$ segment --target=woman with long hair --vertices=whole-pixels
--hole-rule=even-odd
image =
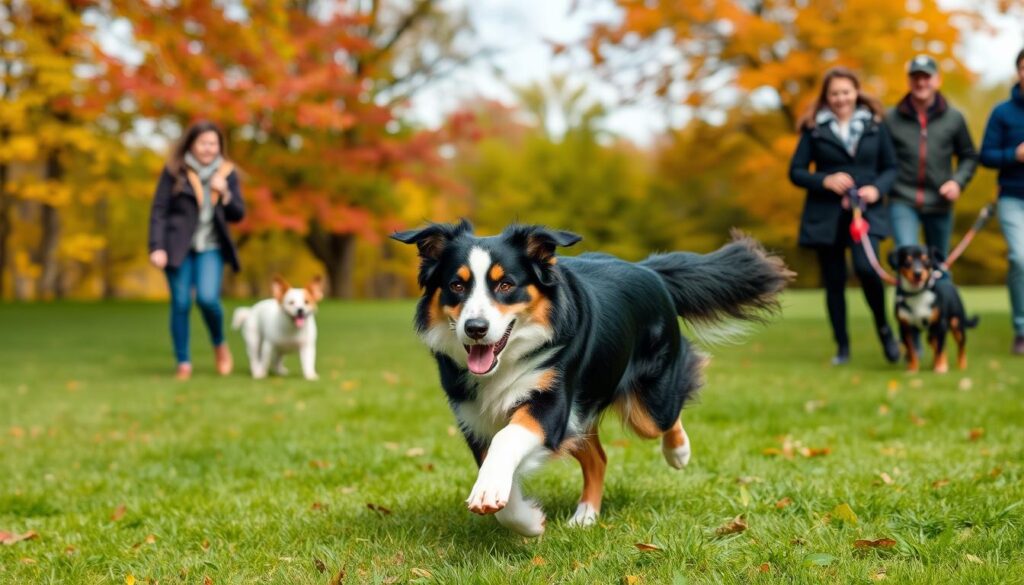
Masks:
[[[807,191],[800,226],[799,245],[816,250],[826,294],[827,307],[837,351],[831,363],[839,366],[850,360],[850,341],[847,329],[845,290],[847,275],[846,249],[851,249],[854,271],[860,281],[886,359],[892,363],[899,359],[899,346],[888,323],[885,307],[883,282],[871,265],[861,245],[852,241],[849,228],[853,217],[852,206],[859,200],[866,204],[864,215],[870,226],[868,237],[877,257],[880,241],[889,236],[889,222],[883,199],[897,175],[897,164],[891,139],[885,126],[881,123],[884,112],[879,101],[863,93],[857,76],[849,69],[838,67],[826,71],[818,97],[799,121],[800,141],[791,161],[790,180]]]
[[[245,213],[237,174],[232,163],[227,161],[224,134],[214,123],[202,120],[190,126],[175,146],[158,182],[151,209],[149,236],[150,263],[166,272],[171,298],[170,327],[177,367],[176,377],[183,380],[190,378],[192,371],[189,342],[189,322],[193,291],[214,348],[216,368],[221,375],[229,375],[233,366],[232,356],[224,338],[223,312],[221,294],[224,264],[229,264],[237,273],[239,266],[237,250],[229,232],[228,224],[240,221]]]

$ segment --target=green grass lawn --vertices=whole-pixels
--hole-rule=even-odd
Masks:
[[[740,345],[714,348],[707,386],[683,415],[695,455],[683,472],[666,466],[658,445],[625,433],[614,415],[606,419],[601,432],[610,462],[601,524],[584,530],[567,528],[582,482],[575,460],[555,460],[526,483],[526,491],[544,503],[549,519],[543,538],[527,540],[467,511],[463,503],[475,479],[475,467],[445,402],[432,361],[411,330],[413,303],[326,304],[320,313],[319,383],[301,380],[295,358],[289,358],[291,377],[250,381],[239,336],[230,336],[239,367],[229,379],[215,377],[208,342],[197,318],[193,322],[196,375],[188,384],[173,381],[164,304],[0,305],[0,531],[39,536],[0,547],[0,583],[328,583],[343,570],[345,583],[871,583],[1024,583],[1024,383],[1024,358],[1012,359],[1005,290],[966,290],[969,312],[982,314],[981,327],[970,334],[970,368],[964,373],[908,375],[884,362],[858,292],[852,290],[853,362],[838,370],[827,365],[833,349],[819,290],[789,293],[784,317]],[[720,536],[715,531],[742,514],[747,530]],[[890,547],[855,548],[855,540],[893,539]],[[653,543],[659,550],[639,551],[635,543]]]

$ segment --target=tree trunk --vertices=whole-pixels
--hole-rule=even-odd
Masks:
[[[9,236],[11,231],[10,210],[9,198],[6,194],[8,165],[0,165],[0,299],[4,298],[4,294],[6,282],[5,278],[8,261],[7,260],[9,253],[8,246]]]
[[[105,242],[103,249],[98,252],[96,260],[99,265],[101,282],[101,297],[105,300],[111,300],[117,297],[116,278],[114,272],[114,262],[111,250],[111,237],[109,225],[109,199],[103,198],[97,203],[95,211],[96,231],[104,236]]]
[[[37,283],[37,298],[51,298],[63,296],[59,284],[59,270],[57,254],[61,225],[59,211],[56,207],[42,202],[40,216],[41,234],[35,262],[41,266],[41,273]],[[47,159],[46,170],[46,179],[52,181],[60,181],[63,175],[56,152],[52,152]]]
[[[331,298],[353,298],[353,275],[356,246],[356,237],[352,234],[338,234],[325,232],[318,222],[314,221],[311,225],[309,234],[305,237],[305,242],[315,257],[322,262],[327,273],[327,295]]]

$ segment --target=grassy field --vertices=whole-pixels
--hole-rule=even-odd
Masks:
[[[1011,358],[1005,290],[976,288],[965,293],[969,311],[983,316],[969,343],[971,363],[966,373],[908,375],[884,362],[857,291],[852,291],[853,364],[839,369],[827,365],[832,349],[819,290],[789,293],[783,318],[740,345],[715,348],[707,386],[683,416],[695,450],[691,466],[680,472],[667,467],[656,444],[628,435],[611,416],[601,431],[610,461],[601,524],[585,531],[567,527],[582,481],[575,460],[556,460],[527,482],[526,491],[542,501],[550,518],[543,538],[527,540],[467,511],[462,503],[473,484],[475,467],[444,400],[431,360],[411,331],[412,303],[326,304],[320,312],[320,382],[304,382],[292,357],[292,377],[250,381],[237,333],[230,337],[240,368],[227,380],[214,376],[209,346],[197,318],[193,322],[196,375],[188,384],[173,381],[164,304],[0,305],[0,532],[38,536],[0,547],[0,583],[328,583],[342,572],[344,583],[873,583],[1024,583],[1024,358]],[[717,534],[738,515],[748,527],[740,533]],[[857,540],[878,541],[858,549]]]

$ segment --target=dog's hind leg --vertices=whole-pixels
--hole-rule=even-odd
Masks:
[[[941,321],[932,325],[929,338],[934,354],[933,372],[942,374],[947,373],[949,368],[948,361],[945,351],[945,343],[947,332],[945,325]]]
[[[584,527],[594,525],[600,512],[607,458],[599,439],[596,423],[582,439],[572,454],[580,463],[583,475],[583,488],[579,503],[575,512],[568,522],[569,526]]]
[[[962,320],[957,317],[950,318],[950,328],[954,339],[957,344],[958,350],[958,354],[957,365],[960,370],[964,370],[967,366],[966,343],[966,329]]]
[[[253,378],[260,378],[265,377],[266,371],[262,368],[262,364],[260,352],[262,341],[256,327],[247,322],[243,326],[241,331],[245,344],[250,367],[250,371]]]
[[[283,362],[284,358],[283,352],[275,352],[272,365],[271,366],[272,370],[276,375],[281,376],[287,376],[289,372],[287,368],[285,367]]]
[[[662,448],[663,454],[668,464],[672,467],[677,469],[681,469],[687,465],[691,456],[691,448],[688,436],[680,420],[673,427],[662,435]]]

